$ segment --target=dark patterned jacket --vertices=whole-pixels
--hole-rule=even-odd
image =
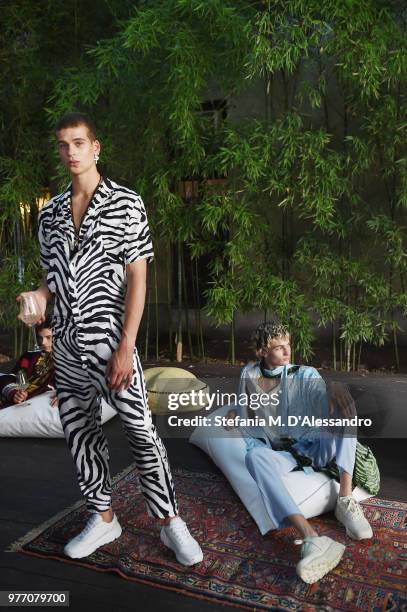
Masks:
[[[13,397],[18,390],[16,373],[20,370],[25,370],[30,384],[26,390],[29,398],[45,392],[49,390],[49,385],[55,388],[54,371],[52,353],[28,351],[21,356],[17,361],[11,373],[0,376],[0,409],[5,408],[14,404]]]

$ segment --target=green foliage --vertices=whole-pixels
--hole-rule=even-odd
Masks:
[[[90,112],[95,117],[102,143],[101,171],[137,189],[147,203],[153,237],[174,245],[187,244],[192,257],[210,256],[206,311],[217,324],[233,324],[236,311],[258,310],[277,315],[292,328],[296,354],[307,360],[312,354],[314,312],[321,326],[331,325],[343,368],[356,367],[356,348],[369,341],[379,345],[393,337],[397,364],[397,314],[407,313],[405,216],[407,204],[406,111],[406,15],[397,3],[373,0],[337,2],[267,0],[262,3],[226,0],[176,0],[81,2],[72,6],[59,0],[37,4],[10,0],[4,8],[0,41],[4,68],[1,76],[0,99],[4,110],[0,149],[0,221],[3,260],[0,271],[0,301],[4,320],[10,321],[17,285],[26,288],[38,275],[34,212],[31,231],[18,233],[21,202],[30,203],[35,212],[37,198],[49,187],[53,192],[66,180],[52,147],[52,124],[63,111],[76,109]],[[230,109],[257,95],[265,102],[236,122],[231,114],[217,122],[200,111],[203,99],[222,98]],[[196,181],[197,193],[190,200],[180,197],[180,183],[184,180]],[[17,281],[22,259],[25,263],[23,277]]]

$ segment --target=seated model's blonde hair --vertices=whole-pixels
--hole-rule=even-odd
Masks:
[[[289,336],[289,331],[288,326],[277,321],[268,321],[259,325],[253,334],[252,339],[255,345],[255,353],[259,360],[262,356],[262,350],[267,348],[270,341],[275,338]]]

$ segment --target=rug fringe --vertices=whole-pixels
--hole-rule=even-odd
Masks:
[[[35,527],[27,533],[9,545],[4,550],[4,552],[17,552],[30,541],[42,533],[43,531],[68,514],[82,506],[87,502],[84,499],[76,502],[72,505],[58,513],[38,526]],[[116,474],[112,480],[112,484],[114,484],[130,472],[133,471],[136,466],[135,462],[125,468],[117,474]]]

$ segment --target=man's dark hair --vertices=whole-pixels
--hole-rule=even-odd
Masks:
[[[258,326],[253,335],[253,340],[255,344],[256,351],[267,348],[270,341],[275,338],[279,337],[283,337],[289,335],[289,330],[287,326],[283,324],[276,320],[272,321],[265,322]]]
[[[38,324],[35,327],[37,333],[43,329],[52,329],[52,316],[50,315],[48,315],[42,323]]]
[[[85,125],[87,128],[89,137],[91,141],[96,140],[96,128],[95,124],[91,118],[86,115],[82,113],[76,112],[70,112],[65,114],[56,122],[55,127],[55,132],[71,127],[75,127],[81,125]]]

